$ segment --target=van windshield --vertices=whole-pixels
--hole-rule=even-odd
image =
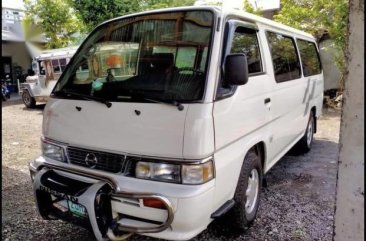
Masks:
[[[177,12],[162,13],[138,16],[112,21],[101,26],[91,34],[66,68],[64,74],[57,84],[53,92],[53,96],[59,96],[65,98],[77,98],[76,95],[65,95],[64,93],[71,92],[101,98],[110,101],[146,101],[146,99],[158,99],[164,101],[172,101],[189,102],[202,100],[206,79],[208,57],[212,37],[213,13],[209,11],[181,11]]]

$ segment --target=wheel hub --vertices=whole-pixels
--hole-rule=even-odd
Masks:
[[[310,146],[312,141],[313,135],[313,119],[311,119],[308,126],[307,131],[307,145]]]
[[[259,182],[259,175],[257,169],[253,169],[250,174],[248,180],[248,185],[246,191],[246,199],[245,210],[247,214],[251,214],[254,209],[256,205],[258,196]]]

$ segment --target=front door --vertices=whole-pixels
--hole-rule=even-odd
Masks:
[[[223,83],[219,83],[215,101],[213,113],[215,129],[215,148],[218,156],[222,149],[224,153],[230,153],[231,157],[221,158],[217,158],[215,165],[217,169],[225,167],[225,173],[217,171],[217,189],[227,193],[225,195],[230,195],[231,188],[228,188],[228,183],[237,183],[229,181],[240,171],[242,162],[236,160],[243,158],[242,154],[252,146],[262,141],[266,142],[268,135],[270,119],[270,103],[266,103],[266,99],[270,97],[271,92],[270,79],[265,67],[261,42],[260,31],[253,25],[237,21],[229,21],[225,28],[229,28],[227,40],[223,45],[225,49],[223,55],[225,56],[231,53],[244,53],[247,57],[249,77],[247,84],[239,86],[227,86]],[[241,69],[237,69],[239,74]]]

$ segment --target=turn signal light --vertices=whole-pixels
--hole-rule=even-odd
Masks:
[[[166,209],[165,205],[164,204],[161,200],[152,198],[146,198],[148,199],[143,199],[143,202],[144,206],[153,208],[162,209]]]

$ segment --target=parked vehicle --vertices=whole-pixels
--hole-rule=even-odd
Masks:
[[[10,92],[7,86],[7,85],[6,81],[2,80],[2,101],[8,101],[6,100],[10,99]]]
[[[163,239],[188,240],[203,231],[213,220],[227,213],[233,228],[243,231],[253,223],[258,209],[264,175],[294,146],[306,154],[311,148],[317,121],[322,109],[323,75],[315,39],[309,34],[248,13],[231,10],[222,11],[214,7],[186,7],[151,11],[121,17],[105,22],[92,31],[79,48],[56,85],[44,110],[42,134],[42,155],[29,164],[38,211],[44,219],[58,218],[90,227],[98,240],[119,240],[129,232]]]
[[[32,68],[34,75],[30,75],[26,77],[26,82],[20,84],[20,89],[19,93],[22,97],[24,105],[28,108],[34,108],[37,102],[41,102],[43,103],[47,102],[48,98],[58,79],[61,75],[70,59],[74,54],[77,48],[78,47],[68,47],[66,48],[62,48],[44,51],[32,61]]]

